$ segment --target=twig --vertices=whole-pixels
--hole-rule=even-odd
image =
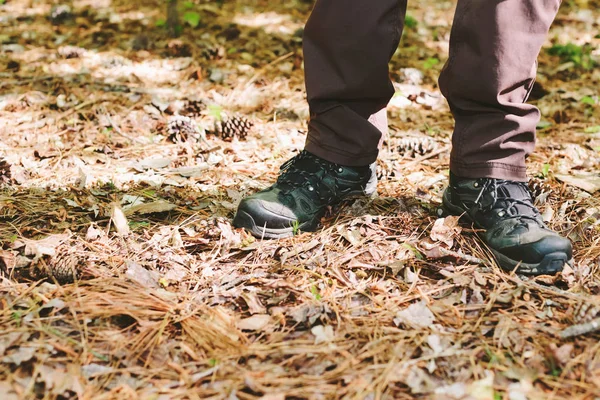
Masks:
[[[401,170],[411,168],[416,165],[424,161],[434,157],[450,150],[450,146],[445,146],[441,148],[424,156],[423,156],[408,163],[399,165],[398,169]]]
[[[485,260],[469,255],[463,253],[463,252],[459,251],[455,251],[441,247],[439,247],[440,252],[445,256],[449,256],[466,261],[470,263],[482,265],[486,265],[487,264]]]
[[[586,323],[573,325],[567,328],[560,332],[560,337],[564,339],[564,338],[568,338],[582,335],[593,332],[600,331],[600,317],[592,320]]]
[[[291,52],[279,57],[261,68],[251,77],[245,85],[245,88],[248,88],[257,79],[269,68],[290,57],[294,54],[294,52]]]
[[[137,138],[132,137],[124,133],[120,128],[112,119],[110,115],[102,105],[99,109],[106,118],[113,129],[117,134],[133,142],[139,143],[140,144],[144,144],[144,142]]]
[[[57,122],[63,119],[77,111],[85,107],[101,102],[109,101],[110,100],[102,99],[95,99],[97,100],[92,100],[81,103],[73,107],[56,118]]]
[[[575,293],[568,292],[553,286],[548,286],[542,285],[525,277],[516,277],[513,280],[523,284],[526,286],[529,286],[542,291],[550,292],[554,294],[560,295],[564,297],[579,301],[590,301],[590,299],[582,296]]]

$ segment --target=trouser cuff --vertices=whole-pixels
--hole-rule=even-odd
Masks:
[[[450,170],[456,175],[463,178],[469,178],[473,179],[480,178],[492,178],[525,182],[528,180],[527,176],[527,172],[525,167],[506,164],[499,162],[491,162],[471,164],[465,164],[455,159],[451,159],[450,166]]]
[[[305,150],[327,161],[335,163],[343,166],[356,167],[366,166],[375,162],[378,155],[378,151],[365,154],[354,154],[335,148],[320,144],[309,135],[305,145]]]

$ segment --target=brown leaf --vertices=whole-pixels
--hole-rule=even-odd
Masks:
[[[266,308],[261,302],[256,293],[250,292],[246,292],[242,294],[242,297],[245,301],[251,314],[262,314],[266,313]]]
[[[0,249],[0,267],[3,267],[4,270],[8,272],[12,270],[16,267],[16,253],[14,252],[3,250]]]
[[[151,203],[144,203],[135,205],[124,210],[125,215],[140,214],[142,215],[155,213],[159,213],[173,210],[177,207],[176,205],[163,200],[159,200]]]
[[[325,343],[329,343],[333,341],[335,336],[334,331],[332,326],[328,325],[326,326],[319,325],[312,327],[311,332],[315,337],[315,344]]]
[[[149,271],[138,264],[134,262],[129,262],[127,265],[126,275],[127,277],[145,287],[158,288],[157,278]]]
[[[555,360],[561,367],[566,365],[570,361],[572,360],[572,354],[575,346],[571,343],[566,343],[559,347],[553,343],[549,345],[550,352],[551,350],[552,355]]]
[[[575,175],[559,174],[555,174],[555,176],[558,180],[570,185],[586,191],[590,193],[594,193],[600,190],[600,175],[596,174],[581,174]]]
[[[242,319],[237,323],[237,327],[242,330],[247,330],[256,331],[261,330],[267,326],[271,319],[269,315],[265,314],[257,314],[248,318]]]
[[[130,230],[127,219],[121,207],[117,203],[113,203],[111,211],[111,220],[118,234],[122,236],[127,236],[130,232]]]
[[[429,327],[434,323],[435,319],[434,315],[429,309],[424,301],[419,301],[421,302],[411,304],[410,306],[403,310],[399,311],[394,319],[394,323],[398,326],[402,324],[415,328],[425,328]]]
[[[444,244],[449,248],[453,247],[454,241],[454,237],[461,232],[461,228],[458,224],[460,217],[456,216],[449,216],[447,217],[438,219],[434,224],[431,231],[430,238],[434,241],[440,242]]]

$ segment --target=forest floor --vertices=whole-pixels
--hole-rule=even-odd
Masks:
[[[500,271],[471,228],[435,215],[447,177],[452,118],[435,80],[446,58],[454,1],[418,0],[411,3],[404,38],[390,66],[397,91],[389,107],[390,129],[378,162],[380,180],[377,199],[347,204],[323,220],[324,230],[277,241],[259,241],[230,225],[240,199],[274,182],[280,165],[303,148],[308,115],[303,84],[301,30],[312,1],[259,0],[181,3],[182,36],[172,39],[165,25],[164,1],[77,0],[61,9],[47,1],[0,0],[0,399],[330,399],[589,399],[600,398],[600,332],[585,332],[600,315],[600,72],[599,3],[592,1],[566,1],[540,56],[539,78],[531,99],[542,110],[537,151],[527,162],[537,202],[548,224],[574,241],[575,264],[557,276],[529,278]],[[232,121],[242,115],[255,123],[246,138],[241,131],[231,141],[212,131],[227,114]],[[174,115],[186,115],[206,140],[170,134]]]

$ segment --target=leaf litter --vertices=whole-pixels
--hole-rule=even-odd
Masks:
[[[378,166],[379,198],[342,206],[323,220],[325,230],[274,242],[261,242],[230,225],[237,203],[247,194],[268,186],[275,178],[280,164],[302,148],[307,127],[302,74],[301,28],[311,8],[310,2],[190,2],[194,16],[176,40],[160,24],[164,3],[76,2],[69,6],[11,0],[0,6],[0,274],[0,399],[35,398],[401,398],[478,399],[593,398],[600,387],[600,353],[598,349],[600,306],[600,204],[597,188],[600,143],[597,92],[600,72],[542,50],[539,83],[532,93],[542,112],[538,149],[529,159],[530,185],[549,225],[574,240],[576,264],[557,277],[524,278],[500,271],[472,228],[452,217],[435,218],[447,173],[452,121],[435,82],[447,54],[452,2],[428,1],[412,4],[409,13],[417,25],[407,26],[401,49],[390,64],[397,92],[389,108],[391,133],[383,141]],[[565,3],[544,49],[574,42],[598,48],[600,39],[582,33],[593,31],[597,1]]]

